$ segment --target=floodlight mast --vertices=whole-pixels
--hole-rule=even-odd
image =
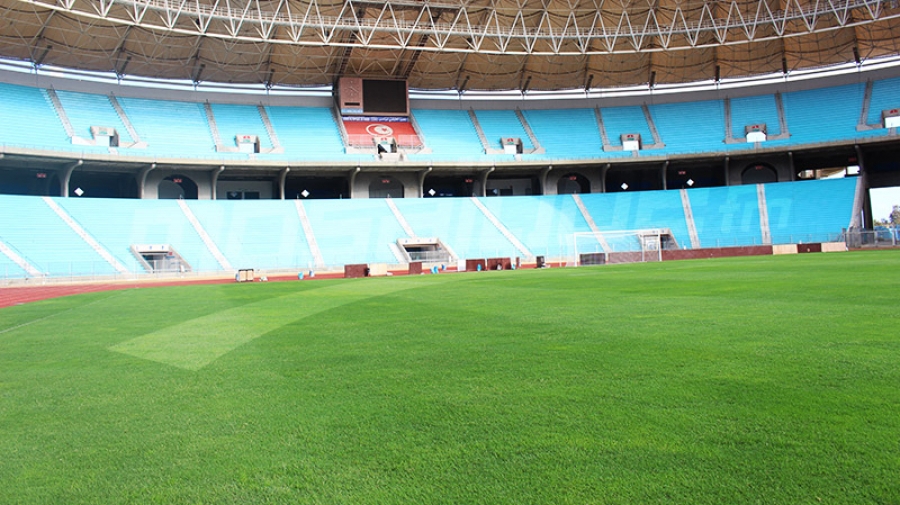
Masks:
[[[107,0],[96,2],[79,2],[75,0],[18,0],[19,2],[84,18],[163,32],[254,43],[320,47],[341,47],[451,53],[474,53],[492,55],[577,56],[657,52],[754,43],[820,33],[900,18],[900,10],[892,8],[889,0],[836,0],[825,2],[797,0],[775,0],[704,2],[700,8],[683,9],[679,4],[664,12],[644,7],[599,6],[586,9],[576,2],[552,2],[539,14],[527,9],[527,2],[498,2],[490,9],[477,5],[401,0],[346,0],[341,4],[312,0],[300,3],[290,0],[219,0],[202,1],[134,0]],[[430,44],[416,43],[425,35]]]

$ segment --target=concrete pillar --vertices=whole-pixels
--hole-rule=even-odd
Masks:
[[[68,199],[69,193],[69,186],[71,175],[76,167],[83,165],[83,160],[78,160],[77,162],[71,163],[65,166],[64,167],[60,177],[60,186],[61,196]]]

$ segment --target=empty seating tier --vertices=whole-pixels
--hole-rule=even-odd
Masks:
[[[522,197],[397,199],[392,201],[400,214],[395,214],[384,199],[310,200],[303,202],[310,228],[326,266],[337,267],[352,263],[400,263],[396,240],[410,238],[400,219],[416,237],[438,238],[461,258],[523,257],[518,241],[533,255],[564,259],[574,254],[574,234],[592,231],[572,195]],[[858,178],[843,179],[766,184],[760,194],[756,185],[687,190],[700,246],[706,248],[764,244],[759,202],[766,205],[772,244],[837,240],[850,222]],[[306,270],[316,264],[294,202],[262,200],[228,201],[188,201],[187,206],[207,236],[234,268]],[[135,274],[143,271],[129,249],[135,244],[168,245],[176,249],[195,272],[220,271],[222,267],[175,200],[150,200],[53,198],[57,205],[120,263]],[[39,197],[0,195],[0,240],[36,269],[50,277],[115,274],[115,269]],[[680,190],[580,195],[585,209],[600,233],[668,228],[681,248],[692,248]],[[0,275],[22,275],[21,269],[0,252]]]

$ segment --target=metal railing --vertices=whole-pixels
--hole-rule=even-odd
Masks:
[[[891,247],[896,247],[900,246],[900,226],[881,226],[874,229],[852,229],[845,232],[845,241],[849,248],[868,248]]]
[[[418,262],[448,262],[450,259],[449,253],[445,251],[413,251],[408,253],[411,261]]]

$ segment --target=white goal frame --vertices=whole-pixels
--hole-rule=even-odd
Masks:
[[[574,260],[569,263],[574,266],[582,266],[582,254],[598,254],[602,260],[596,264],[643,262],[655,262],[662,261],[663,237],[673,238],[670,229],[637,229],[635,230],[622,230],[590,232],[576,232],[572,234]]]

